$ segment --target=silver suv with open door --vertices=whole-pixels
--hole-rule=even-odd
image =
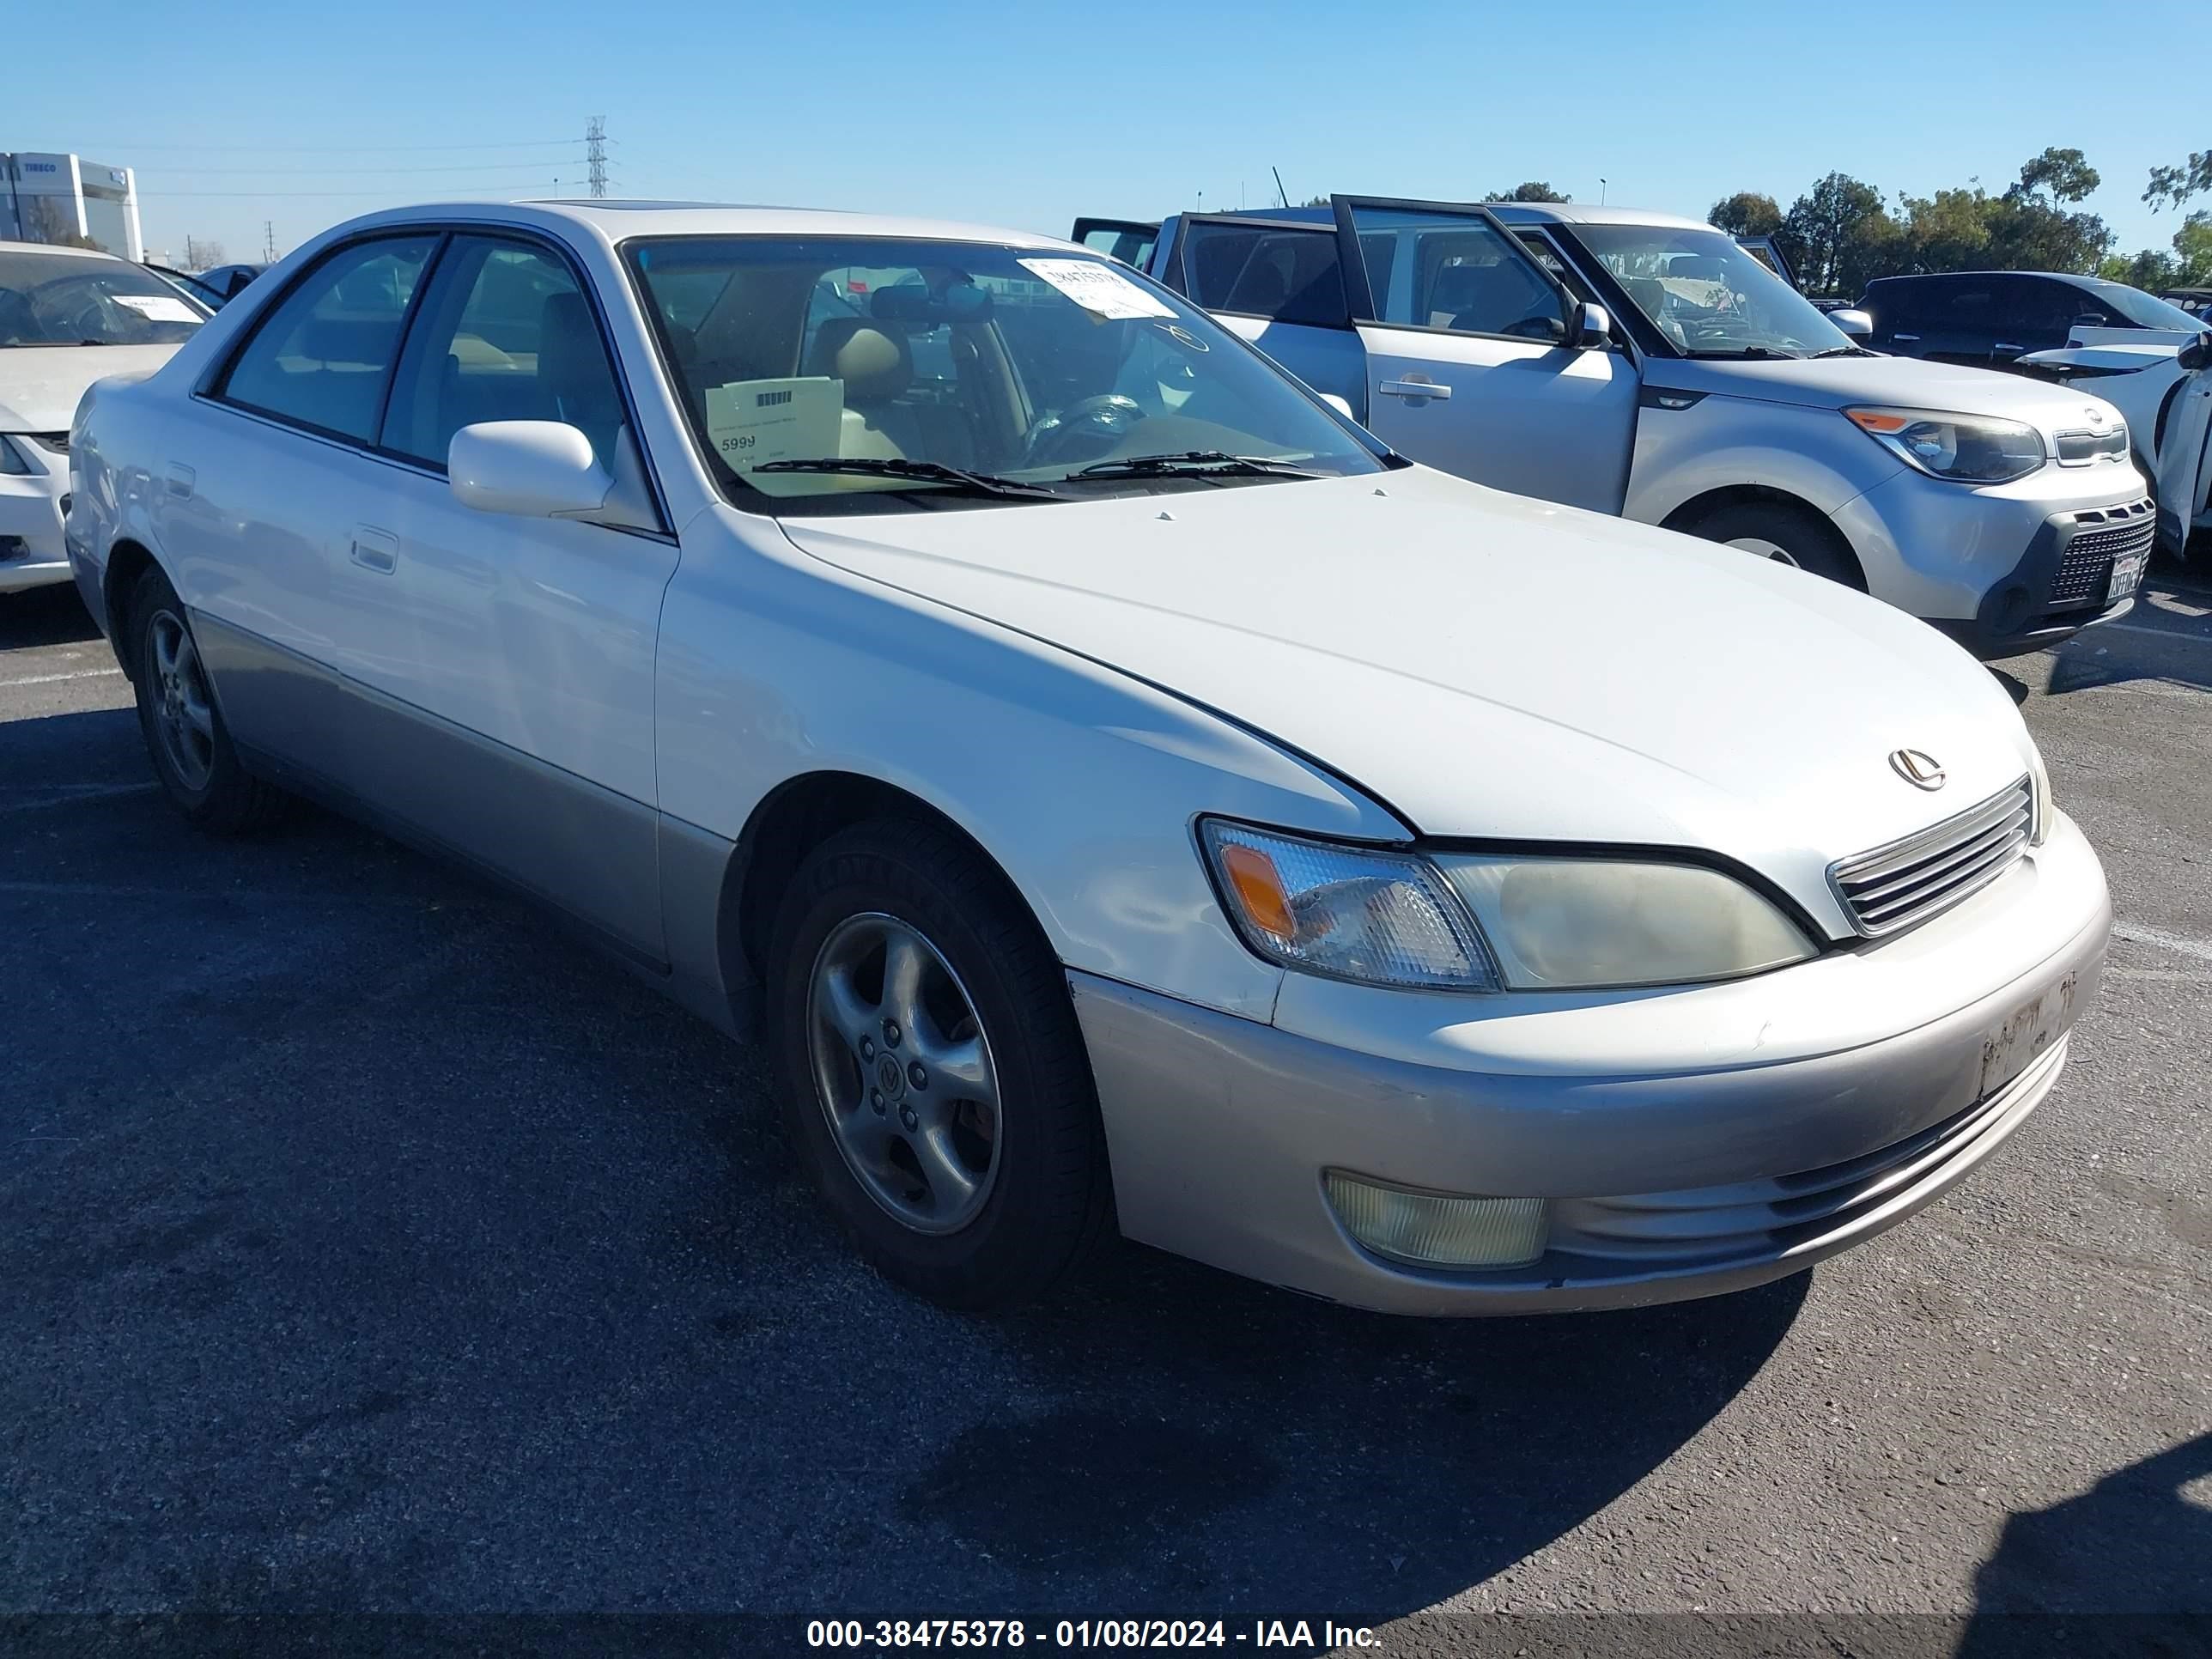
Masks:
[[[1407,456],[1500,489],[1687,531],[1866,589],[1942,628],[1986,658],[2057,641],[2130,607],[2154,535],[2154,513],[2119,413],[2100,398],[1981,370],[1874,356],[1728,234],[1692,219],[1577,204],[1458,204],[1339,195],[1328,207],[1079,222],[1078,240],[1128,260],[1196,301]]]

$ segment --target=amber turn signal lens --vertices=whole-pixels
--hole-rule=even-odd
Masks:
[[[1222,848],[1220,855],[1223,870],[1234,887],[1247,919],[1257,928],[1286,943],[1295,938],[1297,931],[1287,894],[1273,860],[1264,852],[1253,847],[1231,843]]]

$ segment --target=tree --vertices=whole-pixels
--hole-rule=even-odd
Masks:
[[[2212,150],[2191,153],[2181,166],[2152,167],[2148,185],[2141,198],[2155,210],[2167,204],[2178,208],[2194,195],[2212,191]]]
[[[1555,191],[1547,181],[1526,181],[1508,191],[1493,192],[1486,199],[1495,202],[1564,203],[1571,198]]]
[[[1901,204],[1905,217],[1902,269],[1920,272],[1970,270],[1989,265],[1989,197],[1978,186],[1940,191],[1929,198],[1904,198]]]
[[[2100,215],[2068,210],[2063,204],[2081,201],[2097,188],[2100,179],[2079,150],[2051,148],[2024,164],[2017,182],[1984,207],[1984,218],[1989,232],[1989,262],[1995,269],[2080,271],[2094,270],[2109,248],[2113,236]]]
[[[1772,197],[1753,191],[1740,191],[1714,204],[1708,216],[1708,222],[1733,235],[1773,235],[1781,230],[1784,222],[1783,212]]]
[[[1882,267],[1893,262],[1899,233],[1878,190],[1841,172],[1832,172],[1793,204],[1777,236],[1808,293],[1856,293],[1872,275],[1887,274]]]
[[[225,263],[225,253],[222,245],[218,241],[200,240],[186,235],[183,267],[189,271],[198,271]]]
[[[2117,255],[2106,258],[2100,267],[2099,275],[2154,292],[2168,288],[2212,283],[2212,211],[2201,210],[2191,215],[2172,239],[2172,252],[2148,248],[2131,257]]]

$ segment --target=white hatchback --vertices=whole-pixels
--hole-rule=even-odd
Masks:
[[[356,220],[302,247],[145,382],[95,387],[76,423],[70,556],[131,680],[156,775],[193,822],[239,830],[305,792],[508,880],[713,1022],[773,1046],[792,1144],[870,1261],[946,1304],[996,1307],[1044,1290],[1109,1230],[1341,1302],[1417,1313],[1485,1313],[1648,1303],[1765,1281],[1868,1238],[1935,1199],[2002,1144],[2052,1087],[2102,963],[2110,914],[2098,860],[2060,811],[2013,702],[1965,653],[1903,613],[1797,570],[1620,520],[1503,494],[1403,462],[1188,303],[1084,249],[1005,231],[820,213],[600,204],[431,207]]]

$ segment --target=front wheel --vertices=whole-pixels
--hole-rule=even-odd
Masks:
[[[1832,526],[1809,509],[1772,501],[1752,501],[1722,507],[1686,526],[1689,533],[1820,575],[1864,592],[1869,585],[1855,556]]]
[[[1104,1231],[1111,1206],[1103,1140],[1089,1065],[1060,965],[1027,909],[975,849],[942,828],[915,820],[882,819],[840,832],[808,855],[792,881],[780,910],[771,950],[771,1003],[787,1133],[830,1206],[869,1262],[894,1283],[949,1308],[983,1311],[1016,1305],[1044,1292],[1076,1267]]]

